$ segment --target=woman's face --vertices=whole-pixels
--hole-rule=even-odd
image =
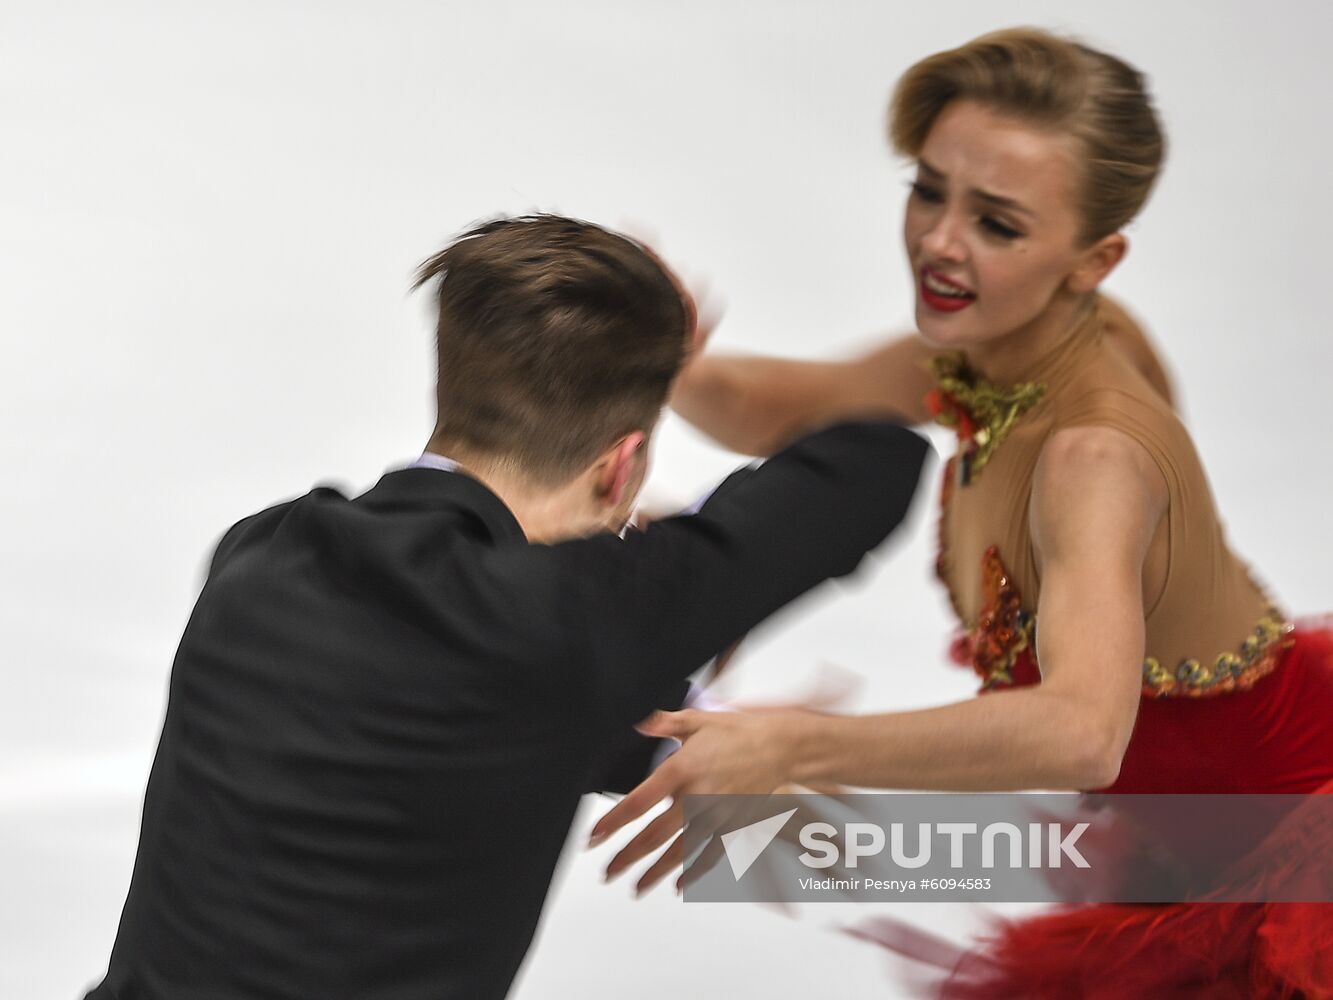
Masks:
[[[932,127],[918,157],[918,170],[907,207],[903,234],[916,285],[916,322],[926,340],[937,346],[960,348],[986,343],[1030,327],[1061,296],[1074,296],[1089,289],[1070,289],[1065,282],[1086,260],[1088,249],[1077,246],[1081,220],[1076,201],[1079,164],[1075,140],[1058,132],[1043,130],[999,114],[971,101],[957,100],[944,107]]]

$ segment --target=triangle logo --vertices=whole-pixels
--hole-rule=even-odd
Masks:
[[[735,879],[739,881],[761,854],[776,837],[797,809],[793,809],[721,835],[721,840]]]

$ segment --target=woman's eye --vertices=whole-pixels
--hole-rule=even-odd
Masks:
[[[925,184],[919,181],[915,181],[910,184],[912,195],[923,201],[930,203],[938,203],[943,201],[942,193],[938,189]]]
[[[980,220],[982,226],[993,234],[1007,240],[1017,239],[1022,236],[1022,232],[990,216],[983,216]]]

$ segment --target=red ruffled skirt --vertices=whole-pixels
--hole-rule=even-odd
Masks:
[[[1333,903],[1193,903],[1158,905],[1108,904],[1061,908],[1031,919],[1002,922],[972,950],[965,952],[891,920],[871,920],[851,932],[907,956],[950,970],[936,995],[949,1000],[1013,998],[1028,1000],[1151,1000],[1257,998],[1333,998]],[[1325,620],[1297,627],[1278,667],[1249,690],[1213,698],[1144,700],[1119,778],[1107,793],[1333,793],[1333,626]],[[1314,841],[1327,845],[1327,831],[1303,829],[1297,824],[1276,833],[1299,852]],[[1333,890],[1332,857],[1323,882]]]

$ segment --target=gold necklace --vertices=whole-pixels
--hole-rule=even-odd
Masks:
[[[925,396],[925,404],[937,422],[956,431],[959,442],[959,485],[966,486],[979,476],[992,455],[1019,419],[1041,399],[1047,388],[1046,383],[1024,382],[1007,389],[999,387],[972,371],[961,352],[933,357],[929,363],[938,385]]]

